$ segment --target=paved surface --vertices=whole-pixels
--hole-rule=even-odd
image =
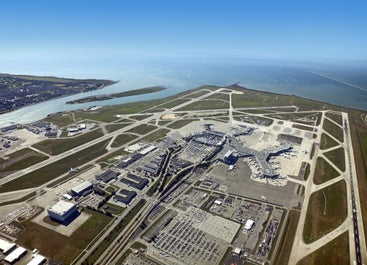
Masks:
[[[288,181],[295,185],[300,184],[305,185],[305,195],[303,207],[292,250],[289,264],[295,264],[304,257],[331,241],[346,231],[349,231],[350,258],[351,264],[366,264],[366,242],[364,236],[359,195],[354,160],[354,156],[349,131],[348,118],[346,113],[343,113],[344,126],[341,126],[323,115],[320,126],[310,126],[318,129],[315,142],[320,142],[321,133],[325,133],[337,142],[339,145],[326,150],[320,150],[317,146],[315,152],[313,159],[308,161],[311,165],[311,173],[307,181],[300,180],[289,178]],[[348,216],[341,225],[318,240],[310,244],[303,243],[303,229],[310,197],[313,192],[317,191],[333,184],[341,180],[345,180],[347,189],[348,211]],[[109,154],[117,149],[111,147],[112,142],[118,135],[127,131],[141,124],[156,121],[156,125],[162,116],[173,112],[187,114],[206,113],[210,110],[194,111],[177,111],[181,108],[221,91],[223,89],[217,89],[199,97],[193,99],[174,107],[158,113],[153,112],[151,116],[120,129],[110,133],[104,130],[104,136],[70,150],[56,156],[52,156],[47,160],[25,169],[0,180],[0,185],[7,182],[15,179],[49,164],[60,160],[74,153],[112,137],[108,145]],[[125,243],[127,243],[131,235],[157,202],[155,198],[148,198],[147,203],[133,219],[132,225],[127,226],[124,230],[109,247],[108,250],[97,260],[102,264],[112,264],[118,260],[126,249]],[[313,184],[313,176],[317,157],[322,157],[332,166],[336,169],[340,176],[324,183],[317,185]],[[330,161],[324,155],[324,153],[340,147],[341,145],[344,149],[346,154],[346,171],[342,172]],[[322,125],[325,119],[327,119],[343,129],[345,142],[340,142],[331,135],[322,129]],[[35,189],[24,190],[0,194],[0,201],[4,202],[20,198],[29,193],[35,190],[39,190],[45,187],[47,183]],[[103,239],[118,223],[124,217],[124,213],[116,219],[112,226],[101,233],[94,245],[97,246]],[[232,95],[238,92],[229,92],[229,109],[215,110],[216,112],[229,111],[229,124],[234,123],[233,116]],[[81,258],[81,262],[94,250],[93,246],[86,250],[80,254]],[[261,107],[259,108],[243,108],[235,109],[241,111],[252,110],[271,109],[271,107]],[[267,118],[266,114],[250,114],[257,116]],[[130,115],[121,115],[122,120]],[[155,131],[167,127],[159,126]],[[88,162],[88,164],[94,163],[98,159]],[[278,111],[281,107],[272,107]],[[135,141],[144,137],[143,135],[133,141]],[[58,178],[66,177],[66,173]],[[178,117],[175,121],[183,119]],[[322,111],[324,115],[328,111]]]
[[[350,264],[366,264],[366,245],[364,236],[360,204],[353,152],[349,130],[347,113],[342,113],[343,117],[344,127],[323,115],[322,121],[318,131],[318,136],[315,141],[320,141],[321,133],[325,133],[338,143],[338,146],[324,150],[320,150],[317,146],[311,165],[311,174],[306,183],[305,196],[303,207],[295,237],[291,254],[289,264],[295,264],[300,260],[347,231],[349,235]],[[336,183],[341,180],[345,180],[347,192],[348,209],[347,210],[347,217],[342,224],[332,231],[310,244],[306,244],[303,239],[303,231],[310,197],[312,193]],[[327,161],[340,175],[333,179],[319,185],[313,184],[313,179],[317,157],[321,157]],[[340,147],[344,147],[345,153],[346,172],[343,172],[326,157],[323,154]],[[325,119],[327,119],[339,127],[344,130],[344,142],[340,142],[330,134],[322,129],[322,125]]]

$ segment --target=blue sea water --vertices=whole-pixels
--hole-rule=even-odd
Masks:
[[[6,64],[0,64],[0,71],[15,74],[26,74],[78,78],[99,78],[119,80],[117,84],[99,90],[56,99],[30,106],[8,113],[0,115],[0,128],[15,123],[27,123],[43,119],[49,114],[61,111],[68,111],[96,105],[111,105],[137,101],[161,98],[205,84],[218,85],[228,85],[238,82],[245,87],[259,90],[285,94],[290,94],[322,101],[342,106],[367,110],[367,64],[363,62],[316,62],[276,61],[235,58],[194,58],[176,57],[174,58],[117,58],[75,61],[69,60],[11,62]],[[104,101],[70,105],[65,102],[86,96],[113,93],[155,85],[163,85],[169,89],[156,93],[115,99]],[[314,73],[328,76],[323,77]]]

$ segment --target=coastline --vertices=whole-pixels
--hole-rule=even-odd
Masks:
[[[70,96],[76,95],[82,93],[90,92],[100,90],[106,87],[119,83],[121,81],[116,81],[104,79],[72,79],[47,76],[15,75],[0,73],[0,75],[19,77],[33,78],[37,78],[41,80],[51,78],[49,79],[54,79],[54,78],[63,82],[71,80],[82,81],[97,81],[104,82],[99,86],[93,89],[91,89],[87,91],[78,91],[74,93],[51,97],[46,100],[24,105],[25,106],[16,107],[6,111],[0,111],[0,115],[10,113],[15,111],[21,109],[43,103],[49,102],[53,100],[64,98]]]
[[[139,95],[143,95],[162,91],[167,89],[166,87],[160,86],[152,86],[154,87],[150,87],[132,90],[116,93],[104,95],[97,95],[85,97],[70,101],[67,101],[66,104],[79,104],[92,102],[109,100],[111,99],[120,98]]]

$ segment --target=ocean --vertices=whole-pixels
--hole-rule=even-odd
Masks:
[[[31,61],[25,62],[0,63],[1,72],[16,74],[24,74],[54,76],[73,78],[95,78],[119,80],[117,84],[94,91],[56,99],[26,107],[0,115],[0,128],[17,123],[25,124],[45,118],[49,114],[61,111],[69,111],[97,105],[112,105],[165,97],[206,84],[223,86],[238,83],[247,88],[270,92],[295,95],[347,107],[367,110],[367,64],[363,62],[342,62],[338,61],[328,62],[316,62],[261,60],[231,57],[207,58],[203,57],[199,58],[174,57],[175,58],[114,58],[76,61],[72,60],[42,60],[38,62]],[[114,93],[156,85],[165,86],[169,89],[156,93],[115,99],[105,101],[68,105],[67,101],[93,95]]]

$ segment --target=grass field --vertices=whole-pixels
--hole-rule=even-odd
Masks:
[[[203,99],[203,100],[192,103],[184,107],[179,109],[179,111],[190,111],[201,110],[220,109],[228,109],[229,107],[229,103],[221,100],[215,100],[217,99],[209,100]]]
[[[20,170],[26,168],[30,166],[38,163],[47,159],[48,159],[48,157],[35,151],[28,148],[24,148],[8,155],[7,154],[8,159],[6,159],[0,158],[0,172],[6,172]]]
[[[321,134],[320,145],[320,149],[323,150],[328,149],[337,145],[339,144],[332,138],[326,134],[324,133]]]
[[[198,120],[196,119],[186,119],[184,120],[175,121],[166,126],[173,129],[178,129],[183,127],[192,122]]]
[[[97,162],[98,163],[112,163],[116,162],[116,156],[124,156],[130,153],[126,152],[123,148],[121,148],[107,155],[101,157]]]
[[[85,210],[85,212],[91,215],[86,222],[81,225],[70,237],[65,236],[32,222],[29,219],[21,224],[25,227],[25,231],[18,237],[17,243],[29,249],[33,249],[37,248],[42,254],[48,257],[61,262],[64,264],[70,264],[97,234],[109,224],[111,217],[96,212]]]
[[[297,228],[299,218],[300,214],[298,211],[292,210],[289,213],[287,220],[286,220],[284,233],[280,241],[279,240],[280,244],[278,251],[274,260],[274,265],[279,265],[288,264],[292,248],[294,238]]]
[[[316,166],[313,179],[314,183],[318,185],[323,183],[336,177],[339,176],[339,173],[324,159],[320,157],[317,158]]]
[[[196,98],[207,94],[211,92],[204,90],[200,90],[196,92],[195,92],[190,95],[184,96],[184,98],[191,98],[195,99]]]
[[[138,138],[138,136],[134,134],[121,134],[116,137],[111,145],[113,148],[119,147],[137,138]]]
[[[272,106],[286,106],[290,105],[292,96],[283,96],[277,95],[270,93],[262,93],[258,91],[250,90],[238,89],[244,94],[236,94],[232,95],[232,103],[234,108],[260,107],[265,106],[263,107]]]
[[[157,129],[157,127],[153,125],[147,124],[142,124],[140,125],[139,125],[129,130],[128,132],[134,133],[142,135],[146,134],[154,130],[155,129]]]
[[[140,115],[135,115],[129,116],[129,118],[135,120],[140,121],[149,117],[154,116],[151,114],[142,114]]]
[[[319,249],[307,256],[297,263],[297,265],[323,265],[327,264],[338,265],[342,265],[349,264],[350,262],[349,249],[348,232],[345,232],[327,244],[323,246]]]
[[[361,146],[362,150],[365,163],[366,167],[367,165],[367,131],[363,132],[360,132],[359,136],[361,144]]]
[[[323,154],[340,169],[340,170],[344,172],[345,170],[345,155],[344,148],[342,147],[339,148],[325,153]]]
[[[310,168],[311,166],[308,162],[305,169],[304,177],[303,175],[303,177],[306,182],[310,174]]]
[[[158,120],[158,125],[163,126],[168,124],[172,122],[171,120],[160,120],[159,122]]]
[[[57,155],[74,148],[78,146],[82,145],[102,136],[103,136],[101,129],[98,129],[91,131],[80,135],[75,137],[71,137],[66,139],[58,139],[46,140],[36,144],[33,147],[51,155]]]
[[[220,93],[216,93],[214,94],[209,96],[205,98],[205,100],[212,99],[222,100],[230,102],[229,101],[229,94]]]
[[[309,243],[313,242],[337,227],[344,221],[347,216],[347,194],[345,181],[343,180],[321,190],[314,192],[310,197],[303,234],[305,243]]]
[[[122,265],[125,260],[132,252],[132,250],[131,249],[127,249],[121,257],[117,262],[116,265]],[[149,264],[151,265],[155,265],[154,262],[153,264]]]
[[[3,184],[0,188],[0,192],[6,192],[24,189],[37,187],[44,184],[69,171],[71,167],[77,167],[86,163],[106,153],[107,151],[105,148],[110,139],[108,139],[100,143],[96,144],[74,154],[34,171],[14,180]]]
[[[170,131],[169,129],[161,128],[163,129],[158,129],[158,130],[147,135],[143,138],[141,139],[148,142],[150,142],[158,141],[164,138]]]
[[[341,115],[333,113],[325,113],[325,117],[326,116],[332,120],[336,122],[340,125],[343,126],[343,120]]]
[[[148,94],[157,92],[167,89],[164,87],[156,86],[154,87],[149,87],[132,90],[120,92],[121,93],[116,93],[104,95],[88,96],[89,97],[80,98],[70,101],[66,102],[69,104],[75,104],[80,103],[91,102],[109,100],[114,98],[118,98]]]
[[[86,119],[99,121],[106,122],[110,122],[115,121],[119,119],[116,115],[121,114],[134,114],[156,106],[157,104],[161,104],[169,100],[167,97],[166,99],[146,101],[128,103],[121,105],[104,107],[101,109],[94,111],[78,111],[74,112],[75,117],[76,121],[80,121]]]
[[[303,130],[310,131],[311,131],[312,133],[313,129],[314,128],[306,126],[298,124],[294,124],[293,123],[292,128],[295,128]]]
[[[359,131],[354,129],[352,125],[352,133],[354,133],[353,143],[354,156],[356,161],[356,166],[358,181],[358,185],[360,198],[367,198],[367,135],[366,126],[364,126],[364,130]],[[365,237],[367,237],[367,200],[360,200],[361,207],[362,211],[363,221],[364,227]]]
[[[344,141],[343,130],[343,129],[339,127],[330,121],[326,119],[324,120],[323,129],[329,133],[339,141],[342,142]]]
[[[45,120],[54,124],[58,126],[59,127],[64,127],[69,125],[73,123],[74,123],[73,117],[72,117],[71,113],[55,113],[57,114],[53,114],[47,117]]]
[[[190,101],[190,99],[184,98],[178,98],[180,99],[176,99],[160,105],[159,104],[158,108],[169,109],[173,107],[175,107],[179,105]]]
[[[131,208],[127,214],[117,225],[103,240],[92,252],[82,264],[95,264],[96,261],[102,254],[107,248],[120,234],[123,229],[129,224],[132,219],[140,210],[145,204],[147,202],[143,199],[142,199],[132,208]]]
[[[268,118],[259,116],[251,115],[245,115],[241,116],[234,116],[234,119],[239,121],[243,121],[254,124],[260,124],[264,126],[270,126],[273,122],[275,120]]]
[[[128,126],[132,124],[132,122],[128,122],[126,123],[118,123],[106,125],[106,130],[107,128],[108,133],[110,133],[123,128]]]

